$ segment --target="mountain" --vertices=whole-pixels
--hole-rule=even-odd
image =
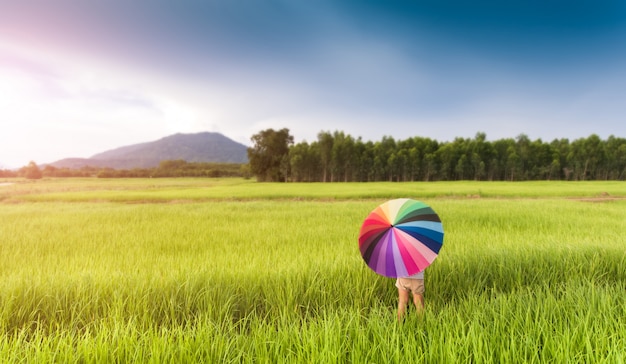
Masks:
[[[117,169],[147,168],[156,167],[162,160],[177,160],[181,159],[190,162],[241,163],[247,163],[247,147],[230,139],[219,133],[203,132],[192,134],[175,134],[155,141],[125,146],[95,154],[89,158],[69,158],[50,163],[53,167],[62,168],[80,168],[85,166],[106,167]]]

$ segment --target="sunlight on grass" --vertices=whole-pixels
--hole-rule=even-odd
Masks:
[[[17,186],[0,204],[0,355],[4,362],[335,362],[624,362],[626,342],[626,237],[626,200],[607,200],[598,204],[564,197],[593,196],[601,190],[616,194],[613,184],[589,183],[583,192],[561,187],[514,184],[363,184],[364,188],[341,184],[277,185],[226,180],[211,186],[209,182],[165,180],[155,187],[150,180],[110,183],[69,180],[64,193],[61,181],[44,181],[35,191],[19,194],[25,186]],[[393,280],[376,275],[363,263],[358,250],[357,235],[364,217],[381,202],[420,186],[436,197],[422,198],[441,216],[446,234],[440,256],[426,272],[426,314],[421,318],[411,314],[402,326],[395,321],[396,293]],[[133,192],[153,194],[153,201],[175,201],[189,195],[183,203],[130,203]],[[454,194],[475,189],[482,191],[482,198],[449,198]],[[307,198],[293,199],[294,192],[304,193]],[[125,197],[116,203],[115,190]],[[445,194],[443,186],[455,189]],[[203,190],[210,198],[198,197]]]

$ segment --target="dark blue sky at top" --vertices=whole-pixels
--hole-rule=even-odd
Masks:
[[[237,88],[259,104],[244,115],[239,109],[233,118],[268,118],[275,114],[310,114],[323,109],[326,116],[336,110],[347,122],[336,127],[354,135],[376,140],[385,132],[366,130],[375,125],[358,121],[365,115],[391,121],[398,119],[399,127],[406,127],[409,119],[438,121],[441,130],[427,129],[437,139],[450,139],[483,131],[494,138],[515,136],[522,131],[538,138],[587,136],[591,133],[625,135],[623,99],[626,95],[626,11],[626,2],[601,0],[562,1],[514,0],[487,1],[417,0],[364,1],[346,0],[112,0],[0,1],[0,32],[28,42],[78,51],[168,75],[179,80],[201,80],[214,87],[226,86]],[[322,128],[329,129],[331,125],[319,125],[306,136],[309,140]],[[483,124],[463,125],[464,120],[485,120]],[[304,132],[304,126],[286,125],[291,128]],[[270,90],[277,97],[266,97],[265,90]],[[284,97],[290,101],[272,103]]]
[[[624,51],[626,3],[619,1],[405,1],[398,0],[378,1],[325,0],[317,1],[273,0],[244,1],[240,0],[136,0],[130,1],[102,0],[60,1],[50,2],[26,0],[0,5],[7,10],[1,20],[13,24],[15,28],[33,29],[52,42],[69,42],[93,52],[117,52],[123,56],[160,56],[156,63],[188,58],[193,55],[231,59],[244,63],[253,61],[252,57],[279,62],[302,61],[317,49],[316,45],[330,41],[348,45],[351,40],[344,32],[350,32],[362,38],[389,42],[417,60],[448,66],[456,64],[447,57],[462,52],[472,53],[516,67],[558,68],[579,62],[611,62],[611,57],[620,57]]]

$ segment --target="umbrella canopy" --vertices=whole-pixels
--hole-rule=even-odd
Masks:
[[[378,274],[388,277],[407,277],[425,270],[436,258],[443,244],[443,227],[440,219],[433,209],[423,202],[410,199],[394,199],[381,204],[368,215],[362,225],[359,236],[359,246],[362,257],[368,266]]]

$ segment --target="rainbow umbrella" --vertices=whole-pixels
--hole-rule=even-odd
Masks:
[[[359,246],[362,257],[368,266],[378,274],[389,277],[407,277],[425,270],[436,258],[443,244],[443,227],[439,217],[432,208],[422,202],[410,199],[394,199],[381,204],[368,215],[362,225],[359,236]]]

